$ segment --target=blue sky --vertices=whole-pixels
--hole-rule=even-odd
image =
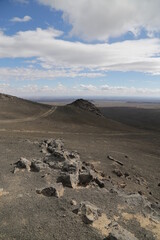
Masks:
[[[149,1],[151,0],[124,0],[120,5],[118,0],[51,0],[2,0],[0,3],[0,92],[24,97],[55,96],[128,96],[151,97],[160,97],[160,18],[159,14],[160,4],[159,0]]]

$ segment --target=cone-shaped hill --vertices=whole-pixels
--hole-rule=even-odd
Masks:
[[[77,99],[77,100],[73,102],[70,104],[69,105],[77,107],[86,111],[91,112],[97,115],[102,116],[102,114],[100,110],[92,103],[89,101],[82,99]]]

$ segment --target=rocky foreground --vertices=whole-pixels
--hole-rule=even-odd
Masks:
[[[68,216],[72,216],[72,221],[78,221],[79,218],[86,226],[84,229],[88,228],[100,236],[94,239],[113,240],[135,240],[139,239],[158,240],[160,239],[160,224],[159,201],[155,204],[148,201],[141,191],[135,192],[129,194],[125,192],[125,184],[121,182],[118,186],[114,184],[110,176],[105,176],[103,172],[97,171],[94,165],[86,162],[81,162],[80,154],[76,151],[70,151],[64,148],[64,142],[60,139],[47,139],[41,142],[34,142],[33,144],[39,145],[42,153],[42,157],[29,159],[22,157],[14,164],[12,171],[15,176],[22,173],[25,175],[30,176],[34,174],[39,174],[39,179],[45,179],[45,183],[40,189],[37,181],[37,186],[34,190],[37,196],[45,198],[58,198],[56,199],[67,201],[70,206],[68,209],[64,209],[64,213],[63,218],[68,219]],[[107,157],[115,164],[114,174],[121,178],[130,178],[129,173],[120,171],[119,166],[123,167],[123,163],[109,156]],[[2,188],[0,191],[0,196],[8,194]],[[58,239],[55,232],[55,239]],[[70,189],[73,191],[68,191]]]

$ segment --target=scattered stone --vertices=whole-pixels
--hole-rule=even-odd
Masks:
[[[117,190],[115,188],[111,188],[109,192],[113,194],[118,194]]]
[[[31,164],[31,170],[35,172],[39,172],[44,169],[48,168],[48,165],[44,163],[40,160],[34,160],[36,161],[32,161]]]
[[[62,150],[64,145],[61,139],[54,139],[50,138],[52,139],[44,140],[40,145],[40,146],[42,149],[41,151],[44,153],[54,153],[55,150],[59,150],[60,152]]]
[[[85,201],[87,202],[81,202],[78,208],[79,209],[75,209],[77,210],[73,212],[76,213],[81,216],[83,222],[87,224],[91,224],[92,223],[96,220],[101,216],[101,212],[99,208],[98,208],[94,205],[89,202]]]
[[[58,198],[62,197],[64,193],[64,189],[62,184],[60,183],[58,184],[57,184],[53,186],[47,187],[41,190],[37,190],[35,191],[39,194],[43,194],[44,196],[51,197],[53,196]]]
[[[57,182],[61,182],[63,185],[63,186],[67,187],[76,188],[78,184],[79,180],[78,182],[78,174],[71,174],[65,173],[67,174],[62,174],[62,175],[58,177]]]
[[[62,140],[60,139],[50,139],[48,140],[47,140],[46,144],[47,142],[48,146],[50,146],[54,149],[61,150],[64,148],[64,144]]]
[[[125,165],[123,163],[118,160],[114,159],[112,156],[108,155],[107,157],[108,159],[117,163],[122,166]]]
[[[136,177],[135,182],[140,185],[147,185],[146,180],[144,178],[140,177]]]
[[[113,169],[113,173],[117,175],[119,177],[123,176],[123,174],[119,169],[115,169],[114,171]]]
[[[126,183],[121,183],[120,182],[119,187],[124,188],[126,187]]]
[[[96,170],[92,164],[84,162],[83,163],[81,162],[79,153],[76,151],[69,151],[65,149],[64,148],[64,144],[61,139],[54,139],[50,138],[52,139],[45,140],[39,145],[42,149],[42,151],[47,155],[42,159],[33,159],[30,161],[24,158],[21,158],[16,164],[16,166],[14,170],[14,173],[20,169],[23,168],[29,170],[27,171],[39,172],[48,168],[52,168],[60,171],[60,175],[57,180],[58,183],[61,183],[66,187],[76,188],[78,186],[83,186],[85,187],[91,183],[97,185],[101,188],[105,187],[104,186],[104,182],[100,179],[103,179],[100,172],[96,171]]]
[[[77,204],[76,200],[72,199],[70,203],[71,203],[72,206],[76,206]]]
[[[88,171],[84,171],[80,173],[79,176],[79,185],[81,185],[85,186],[89,184],[93,179],[93,177]]]
[[[64,162],[62,169],[63,172],[67,172],[71,174],[76,173],[78,173],[80,170],[82,166],[82,163],[78,160],[79,161],[71,160],[70,161],[68,160]]]
[[[14,171],[13,170],[14,173],[18,171],[17,170],[16,168],[21,169],[25,169],[29,172],[31,169],[31,161],[30,161],[25,158],[21,157],[19,161],[14,164],[16,165]]]
[[[15,167],[14,166],[13,173],[16,174],[19,170],[19,168]]]
[[[129,173],[127,172],[124,173],[125,178],[129,177]]]
[[[95,178],[95,182],[100,188],[104,188],[104,182],[98,178]]]
[[[41,152],[45,154],[49,153],[48,152],[46,148],[42,148]]]

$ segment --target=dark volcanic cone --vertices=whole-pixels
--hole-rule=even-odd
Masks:
[[[101,112],[94,104],[89,101],[82,99],[78,99],[70,104],[69,105],[77,107],[86,111],[91,112],[97,115],[102,116],[103,116]]]

